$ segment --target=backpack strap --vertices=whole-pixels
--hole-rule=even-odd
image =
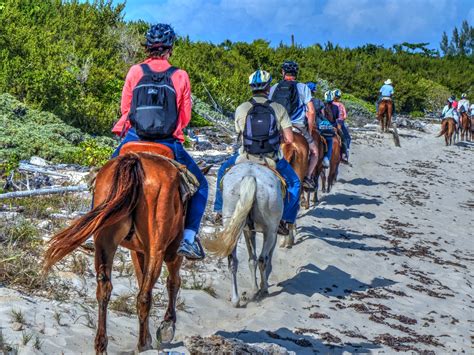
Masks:
[[[142,69],[144,75],[151,75],[155,73],[156,72],[152,71],[148,64],[144,63],[143,63],[141,64],[140,65],[140,66]]]
[[[169,78],[171,78],[172,75],[178,70],[180,69],[177,67],[172,66],[170,67],[165,71],[165,75]]]
[[[171,78],[171,77],[174,73],[176,71],[180,68],[172,66],[170,66],[166,71],[160,72],[156,72],[152,70],[148,64],[144,63],[143,63],[139,65],[142,69],[144,75],[156,75],[163,74],[169,78]]]

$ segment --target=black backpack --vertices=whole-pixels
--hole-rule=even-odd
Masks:
[[[273,93],[271,100],[280,104],[285,107],[291,119],[299,108],[299,96],[297,88],[297,81],[293,81],[283,80],[278,83],[276,88]]]
[[[319,120],[323,119],[324,116],[322,111],[324,108],[324,104],[321,100],[317,98],[313,98],[312,101],[315,109],[316,115],[316,119]]]
[[[179,68],[171,67],[163,72],[153,72],[147,64],[140,64],[144,75],[133,90],[133,95],[131,109],[128,116],[139,137],[145,140],[152,140],[171,137],[177,126],[178,114],[176,97],[176,93],[171,80],[171,75]]]
[[[259,103],[252,99],[250,101],[252,106],[247,115],[243,135],[243,141],[244,151],[250,154],[264,154],[278,151],[280,143],[280,134],[277,127],[277,123],[275,111],[273,109],[270,105],[272,101],[268,100],[263,103]]]

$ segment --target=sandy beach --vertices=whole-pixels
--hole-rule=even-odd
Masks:
[[[210,336],[215,334],[258,346],[262,353],[331,354],[358,353],[425,353],[444,354],[473,352],[474,309],[473,298],[474,234],[472,221],[474,213],[474,141],[446,147],[443,138],[434,137],[440,125],[429,125],[426,132],[400,129],[402,148],[395,148],[391,135],[361,131],[353,132],[352,166],[341,165],[338,180],[330,194],[320,194],[321,204],[299,213],[296,245],[291,249],[276,248],[269,296],[258,302],[244,300],[241,308],[233,308],[230,303],[230,280],[226,261],[209,258],[201,263],[187,263],[183,269],[184,289],[180,291],[175,340],[165,350],[189,353],[190,336]],[[34,296],[0,286],[0,327],[3,340],[16,346],[20,354],[93,354],[97,306],[95,299],[95,282],[90,255],[77,252],[87,256],[88,266],[83,275],[73,273],[64,265],[59,267],[61,277],[71,282],[75,296],[61,301]],[[109,354],[133,354],[137,342],[138,326],[136,315],[110,310],[108,324]],[[116,270],[128,263],[128,253],[123,251],[121,259],[116,257],[112,299],[129,294],[127,301],[133,308],[137,282],[124,266],[121,272]],[[242,239],[238,248],[240,292],[244,294],[250,287],[246,248]],[[156,330],[164,313],[165,297],[162,278],[155,288],[155,306],[152,310],[152,328]],[[22,312],[26,321],[19,325],[12,322],[12,310]],[[30,334],[41,343],[35,348],[33,340],[23,345],[24,334]],[[204,231],[210,234],[215,226],[206,219]],[[215,175],[209,177],[212,192],[215,185]]]

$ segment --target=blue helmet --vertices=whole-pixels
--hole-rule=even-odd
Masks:
[[[333,97],[336,98],[340,98],[342,97],[342,93],[341,90],[337,89],[336,88],[333,92]]]
[[[297,63],[293,61],[286,61],[282,64],[281,69],[285,72],[283,73],[297,75],[299,70],[299,67]]]
[[[152,25],[146,34],[146,41],[145,45],[147,49],[158,48],[170,48],[173,46],[176,39],[176,35],[173,29],[170,25],[166,24],[155,24],[157,25]]]
[[[311,92],[315,92],[317,88],[317,84],[314,82],[307,82],[306,85],[307,85]]]

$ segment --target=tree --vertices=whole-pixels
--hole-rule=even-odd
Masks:
[[[444,55],[452,55],[449,50],[449,40],[447,35],[446,32],[443,32],[442,39],[441,38],[440,48]]]

